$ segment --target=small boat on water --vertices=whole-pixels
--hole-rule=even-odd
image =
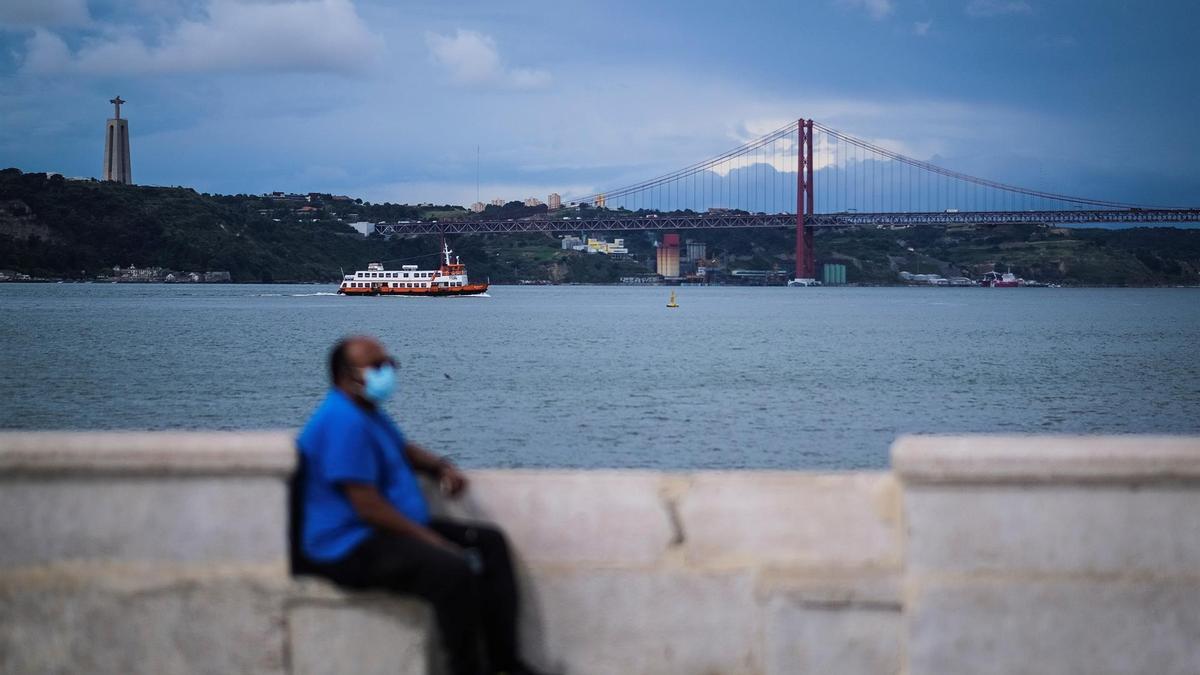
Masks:
[[[357,271],[352,275],[345,275],[338,289],[339,294],[350,296],[416,296],[427,297],[473,295],[485,293],[488,289],[489,283],[469,283],[466,268],[443,241],[442,263],[437,270],[420,270],[417,265],[403,265],[400,270],[387,270],[380,262],[370,262],[366,270]]]

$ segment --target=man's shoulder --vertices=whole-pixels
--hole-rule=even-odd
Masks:
[[[298,440],[302,449],[310,452],[319,451],[331,435],[343,437],[363,432],[367,423],[366,415],[343,394],[332,389],[312,415],[300,435]]]

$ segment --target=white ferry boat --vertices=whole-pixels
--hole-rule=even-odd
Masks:
[[[455,257],[451,257],[452,252],[443,241],[442,262],[438,270],[420,270],[417,265],[403,265],[400,270],[387,270],[380,262],[370,262],[366,270],[357,271],[352,275],[345,275],[338,290],[339,294],[350,296],[406,295],[417,296],[444,296],[481,294],[487,291],[488,283],[469,283],[465,266]]]

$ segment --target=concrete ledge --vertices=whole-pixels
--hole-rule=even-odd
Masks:
[[[342,673],[360,675],[425,675],[442,671],[442,665],[432,611],[426,603],[381,592],[349,592],[320,579],[302,578],[295,581],[289,590],[286,605],[290,672],[294,675],[326,675]]]
[[[527,657],[549,671],[588,675],[860,673],[1195,672],[1200,651],[1200,439],[1164,437],[976,437],[906,437],[894,444],[894,473],[563,471],[471,471],[472,489],[460,503],[431,499],[440,512],[495,523],[507,532],[515,554],[524,605],[520,638]],[[427,673],[440,665],[429,609],[417,600],[340,590],[318,579],[293,583],[286,574],[286,482],[295,457],[289,432],[157,433],[0,433],[0,672],[54,672]]]
[[[1200,481],[1200,438],[1167,436],[1113,436],[1091,437],[1051,436],[903,436],[893,444],[891,452],[894,473],[905,483],[1102,483],[1140,483],[1160,481]]]
[[[1193,579],[1170,582],[1011,579],[996,582],[971,579],[948,583],[932,581],[920,584],[907,614],[909,672],[913,675],[970,674],[1009,675],[1016,673],[1095,674],[1153,673],[1157,675],[1195,675],[1200,659],[1200,585]]]
[[[236,433],[224,432],[0,432],[0,474],[141,474],[268,475],[289,476],[295,464],[295,433],[290,431],[245,431]]]
[[[470,472],[471,487],[462,500],[445,500],[435,493],[429,495],[435,512],[460,518],[501,524],[514,548],[527,563],[539,565],[591,565],[613,567],[647,566],[655,564],[667,549],[672,539],[671,521],[662,496],[663,474],[641,471],[584,471],[529,470],[509,471],[484,470]]]
[[[286,672],[282,593],[285,586],[269,569],[234,567],[211,569],[97,565],[51,566],[0,575],[0,673],[153,673],[160,674],[223,673],[282,675]]]
[[[168,473],[159,477],[140,470],[133,475],[27,474],[0,473],[0,568],[24,566],[71,560],[157,561],[168,563],[286,562],[287,556],[286,484],[283,477],[253,471],[246,475],[224,476]]]
[[[688,564],[700,567],[732,567],[789,566],[827,568],[832,566],[861,567],[900,567],[902,510],[898,486],[890,476],[880,473],[821,474],[798,472],[705,472],[692,475],[689,486],[678,495],[678,512],[681,524],[682,548]]]
[[[1168,482],[1138,486],[1107,484],[980,485],[968,487],[945,484],[912,486],[906,497],[908,521],[908,574],[939,572],[954,574],[1128,574],[1164,576],[1200,574],[1200,490]]]

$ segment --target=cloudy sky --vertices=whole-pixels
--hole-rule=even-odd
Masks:
[[[1099,198],[1163,205],[1200,205],[1200,68],[1194,39],[1200,32],[1200,5],[1194,0],[1141,3],[1109,0],[795,0],[741,3],[538,0],[520,3],[351,0],[2,0],[0,9],[0,165],[79,176],[99,175],[109,99],[118,93],[128,101],[135,181],[146,184],[191,186],[207,192],[332,191],[379,201],[469,203],[476,199],[477,147],[481,198],[585,194],[632,182],[701,160],[800,116],[920,157],[997,180]]]

